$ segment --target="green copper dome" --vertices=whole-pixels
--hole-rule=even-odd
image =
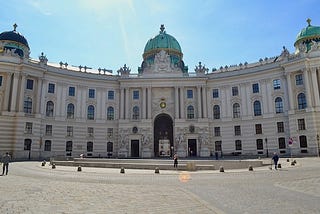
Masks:
[[[158,35],[148,41],[144,49],[143,58],[145,59],[152,55],[159,52],[159,51],[164,50],[170,55],[173,54],[179,56],[181,59],[183,55],[181,49],[181,48],[177,40],[172,36],[168,34],[164,31],[164,25],[161,25],[160,31]]]
[[[319,41],[320,39],[320,27],[318,26],[313,26],[309,23],[311,23],[311,20],[309,19],[306,21],[308,22],[308,26],[307,27],[302,29],[297,36],[296,40],[294,44],[294,46],[295,46],[301,43],[306,43],[307,45],[312,41]]]

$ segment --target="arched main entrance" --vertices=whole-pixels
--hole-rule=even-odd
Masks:
[[[154,156],[157,157],[161,157],[172,156],[173,150],[173,121],[171,117],[169,115],[165,114],[160,114],[155,118],[154,123]]]

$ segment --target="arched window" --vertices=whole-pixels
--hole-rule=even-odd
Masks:
[[[87,142],[87,152],[93,152],[93,142],[89,141],[91,142]]]
[[[261,105],[260,101],[255,101],[253,106],[254,108],[254,116],[261,116],[262,112],[261,114]]]
[[[283,113],[283,105],[282,98],[278,97],[275,99],[275,107],[276,113]]]
[[[234,103],[236,104],[233,104],[233,118],[240,118],[240,105],[238,103]]]
[[[220,119],[220,106],[218,105],[214,105],[213,110],[213,118],[216,119]]]
[[[32,99],[30,97],[26,97],[28,98],[25,98],[24,103],[24,113],[29,114],[33,113],[32,112]]]
[[[194,107],[191,105],[190,104],[187,108],[187,119],[194,119]]]
[[[300,148],[307,148],[307,137],[303,135],[301,136],[299,136]]]
[[[304,93],[299,93],[297,99],[298,97],[298,109],[305,109],[307,107],[306,98]]]
[[[110,106],[107,108],[107,120],[114,120],[114,108]]]
[[[137,120],[138,120],[140,116],[140,112],[138,111],[140,111],[138,106],[134,106],[133,109],[132,119]]]
[[[94,120],[94,112],[95,110],[93,105],[89,105],[88,108],[87,115],[87,119],[90,120]]]
[[[51,140],[46,140],[45,143],[44,147],[44,151],[51,151],[51,143],[52,145]]]
[[[48,101],[46,107],[46,116],[49,117],[53,117],[54,107],[54,103],[52,101]]]
[[[69,119],[73,119],[74,117],[74,105],[71,103],[69,103],[67,107],[67,118]]]

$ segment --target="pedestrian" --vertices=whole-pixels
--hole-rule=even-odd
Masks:
[[[6,152],[6,154],[2,156],[2,161],[1,159],[3,166],[3,171],[2,175],[4,175],[5,171],[7,176],[8,172],[9,163],[11,160],[11,158],[8,152]]]
[[[174,161],[174,168],[177,168],[178,166],[178,158],[177,154],[174,154],[174,159],[173,157]]]
[[[273,162],[274,161],[275,168],[277,171],[277,166],[279,158],[278,154],[275,152],[272,158]]]

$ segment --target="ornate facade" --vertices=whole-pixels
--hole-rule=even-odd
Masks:
[[[33,159],[63,156],[77,157],[81,154],[94,157],[135,157],[143,158],[166,157],[176,153],[181,157],[210,157],[216,153],[226,155],[269,156],[273,151],[285,155],[318,155],[319,149],[320,119],[319,77],[320,67],[320,27],[312,26],[308,19],[308,26],[299,33],[294,45],[296,49],[295,53],[290,53],[284,46],[281,54],[276,57],[261,59],[257,62],[222,67],[210,70],[200,63],[195,67],[194,72],[189,72],[183,61],[183,56],[180,45],[174,37],[166,33],[162,25],[159,34],[147,42],[143,55],[143,61],[137,72],[132,72],[126,65],[118,70],[117,76],[107,69],[94,70],[85,66],[74,67],[64,63],[49,63],[43,52],[37,60],[29,57],[30,48],[26,39],[15,30],[0,33],[0,152],[9,151],[16,159]]]

